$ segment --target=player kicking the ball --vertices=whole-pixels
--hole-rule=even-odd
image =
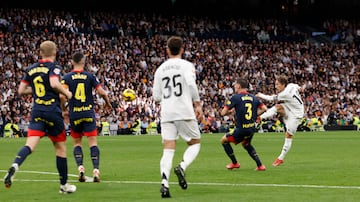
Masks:
[[[285,76],[279,76],[275,82],[275,87],[278,94],[274,95],[266,95],[262,93],[255,94],[258,97],[270,101],[279,102],[276,104],[267,111],[260,116],[260,119],[265,119],[270,118],[277,114],[278,114],[282,117],[286,127],[285,140],[283,147],[280,154],[277,159],[273,162],[272,166],[278,166],[282,164],[286,155],[289,151],[291,147],[293,139],[293,135],[296,133],[298,125],[299,125],[304,115],[304,106],[299,91],[302,91],[301,87],[297,84],[292,83],[288,83],[288,78]]]

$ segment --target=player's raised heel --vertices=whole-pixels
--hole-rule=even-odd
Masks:
[[[284,161],[280,159],[276,159],[272,165],[273,166],[278,166],[284,163]]]
[[[187,183],[185,177],[185,173],[183,169],[182,169],[180,165],[176,166],[174,169],[174,173],[177,175],[180,187],[183,189],[187,189]]]
[[[81,182],[85,182],[86,181],[85,174],[85,170],[84,165],[83,167],[82,165],[78,167],[79,175],[78,181]]]
[[[100,182],[100,173],[99,169],[94,169],[93,172],[93,182]]]
[[[6,188],[10,188],[12,184],[15,174],[16,170],[15,167],[11,166],[13,167],[10,167],[7,173],[4,177],[4,184]]]
[[[272,166],[278,166],[282,164],[283,164],[284,161],[280,159],[276,159],[272,164]]]

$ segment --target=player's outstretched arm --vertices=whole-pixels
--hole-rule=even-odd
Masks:
[[[259,98],[264,99],[270,101],[276,100],[277,95],[266,95],[262,93],[257,93],[255,96]]]

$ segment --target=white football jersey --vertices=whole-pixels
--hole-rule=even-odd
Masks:
[[[283,104],[294,116],[298,118],[302,118],[304,115],[304,105],[298,90],[301,88],[298,84],[290,83],[285,87],[285,88],[283,91],[278,94],[276,99],[279,101],[283,101]]]
[[[161,104],[161,122],[168,122],[178,120],[187,120],[196,119],[196,118],[193,106],[193,101],[200,101],[200,98],[196,81],[195,67],[192,63],[186,60],[178,58],[171,58],[162,63],[158,68],[155,73],[153,88],[153,99]]]

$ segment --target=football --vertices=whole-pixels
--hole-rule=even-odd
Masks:
[[[124,101],[132,101],[136,99],[136,92],[134,90],[130,89],[125,89],[122,93],[122,97]]]

